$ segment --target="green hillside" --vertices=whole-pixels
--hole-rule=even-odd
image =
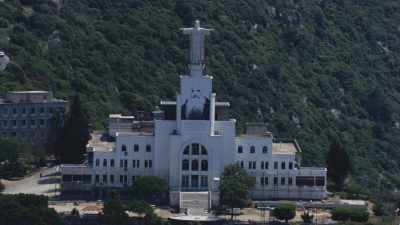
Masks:
[[[0,49],[4,49],[14,62],[5,71],[0,73],[0,91],[23,89],[40,89],[53,90],[58,98],[66,98],[75,92],[79,92],[94,124],[101,127],[109,113],[151,111],[161,99],[173,99],[178,89],[178,75],[185,73],[189,45],[187,37],[180,34],[179,28],[192,25],[194,19],[200,19],[203,25],[216,29],[207,41],[207,70],[214,78],[214,86],[218,99],[231,102],[231,116],[238,119],[241,130],[245,121],[265,121],[278,138],[296,138],[304,150],[304,163],[308,165],[325,165],[325,158],[332,136],[337,135],[350,153],[356,180],[363,190],[382,190],[393,191],[400,187],[400,4],[397,0],[222,0],[217,1],[189,0],[64,0],[62,4],[43,0],[6,1],[0,3]]]

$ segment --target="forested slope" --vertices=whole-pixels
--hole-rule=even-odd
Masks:
[[[0,49],[4,49],[14,62],[4,72],[0,72],[0,91],[27,89],[44,89],[53,90],[58,98],[66,98],[75,92],[79,92],[94,124],[100,128],[109,113],[124,112],[150,111],[163,99],[174,99],[178,88],[178,75],[186,72],[188,39],[178,31],[180,27],[191,26],[195,19],[200,19],[203,25],[216,29],[207,41],[207,70],[214,78],[214,87],[219,100],[231,101],[231,116],[238,119],[240,128],[247,121],[265,121],[278,138],[296,138],[304,150],[304,162],[309,165],[324,165],[331,138],[337,134],[350,154],[356,180],[366,190],[394,190],[400,186],[400,117],[400,60],[400,2],[396,0],[222,0],[214,1],[190,0],[66,0],[56,3],[40,0],[0,1]]]

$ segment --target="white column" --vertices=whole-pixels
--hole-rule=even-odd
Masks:
[[[210,97],[210,117],[209,115],[210,119],[210,135],[214,135],[214,131],[215,115],[215,106],[216,94],[214,93],[212,93]]]
[[[178,134],[181,134],[181,107],[182,103],[181,99],[181,95],[177,94],[176,103],[176,116],[177,126],[177,130]]]

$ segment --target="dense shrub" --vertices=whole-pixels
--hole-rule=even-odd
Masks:
[[[333,210],[332,209],[331,215],[332,213],[332,219],[338,221],[348,221],[350,218],[350,209],[348,208],[337,208]]]
[[[361,209],[354,209],[353,211],[352,209],[350,216],[350,220],[356,222],[367,222],[369,218],[369,214],[367,210]]]
[[[363,209],[343,208],[339,208],[332,210],[331,215],[332,213],[332,219],[338,221],[342,221],[342,222],[350,220],[356,222],[367,222],[369,218],[369,214],[367,210]]]
[[[130,193],[134,198],[148,200],[160,200],[165,197],[166,197],[168,190],[168,186],[165,180],[161,178],[153,176],[142,176],[138,177],[130,188]]]
[[[285,220],[286,223],[290,220],[294,218],[296,215],[296,206],[292,204],[282,204],[277,207],[273,209],[272,214],[274,217],[280,220]]]

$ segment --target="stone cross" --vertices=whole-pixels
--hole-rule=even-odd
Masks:
[[[192,28],[181,28],[181,29],[185,35],[186,34],[190,35],[191,41],[190,51],[191,65],[202,65],[204,60],[204,45],[205,35],[208,35],[212,29],[208,29],[202,28],[200,26],[200,22],[201,21],[197,20],[195,22],[195,26]]]

